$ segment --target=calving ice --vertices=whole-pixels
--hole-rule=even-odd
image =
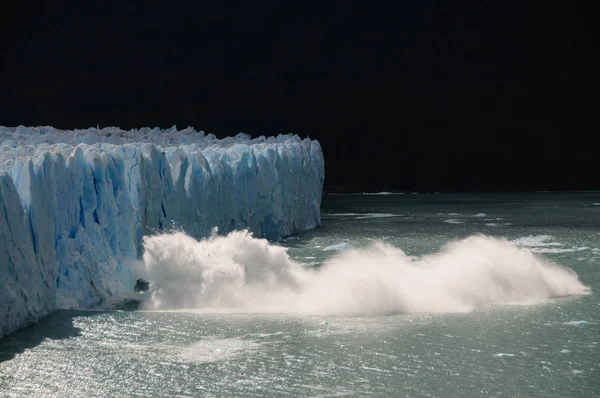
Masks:
[[[142,253],[142,238],[167,229],[180,228],[196,238],[208,236],[214,226],[222,233],[238,229],[247,229],[257,236],[275,240],[296,232],[316,227],[320,224],[320,208],[324,174],[324,160],[319,142],[292,135],[253,139],[244,134],[220,140],[193,129],[145,129],[125,131],[115,128],[63,131],[48,127],[20,128],[0,128],[0,337],[37,320],[55,309],[89,308],[133,290],[136,278],[131,265]]]
[[[322,248],[333,255],[316,270],[291,260],[285,249],[267,242],[320,225],[320,209],[324,175],[324,158],[318,142],[292,135],[253,139],[243,134],[222,140],[191,129],[146,129],[125,131],[115,128],[62,131],[49,127],[27,128],[0,128],[0,252],[0,336],[5,335],[57,309],[84,309],[128,297],[134,292],[139,277],[151,282],[146,308],[351,315],[378,315],[391,313],[464,312],[485,304],[534,303],[561,296],[587,293],[575,273],[532,254],[531,248],[519,248],[517,242],[478,236],[450,243],[439,252],[414,261],[401,250],[378,241],[370,248],[356,249],[346,242]],[[358,221],[399,219],[400,213],[330,213],[335,219],[350,216]]]
[[[572,270],[555,264],[504,239],[477,235],[446,244],[439,252],[413,260],[402,250],[377,240],[367,248],[348,248],[332,256],[316,269],[291,260],[284,248],[253,237],[243,231],[235,231],[226,236],[214,236],[198,241],[180,232],[145,237],[143,258],[140,262],[143,274],[154,285],[145,306],[150,309],[192,309],[204,311],[224,311],[294,313],[317,315],[353,315],[370,316],[387,314],[469,312],[482,305],[508,304],[533,304],[564,296],[586,294],[589,290]]]

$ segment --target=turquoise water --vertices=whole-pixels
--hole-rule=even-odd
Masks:
[[[469,312],[429,313],[392,313],[384,315],[353,316],[211,310],[143,311],[106,310],[56,313],[36,324],[0,341],[0,396],[218,396],[434,396],[587,397],[600,395],[600,301],[596,293],[600,288],[600,193],[539,193],[535,194],[344,195],[326,196],[322,208],[323,227],[282,241],[292,259],[316,269],[334,255],[370,246],[377,239],[401,249],[414,261],[439,251],[443,245],[478,233],[505,238],[543,258],[574,269],[583,283],[591,288],[591,294],[553,298],[534,305],[484,304]]]

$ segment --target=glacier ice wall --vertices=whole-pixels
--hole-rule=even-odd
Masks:
[[[222,232],[246,228],[257,236],[275,240],[295,232],[317,227],[320,223],[320,206],[324,175],[324,158],[318,142],[291,134],[253,139],[243,133],[220,140],[193,129],[145,129],[125,131],[115,128],[62,131],[49,127],[20,127],[14,128],[0,127],[0,337],[37,320],[55,309],[90,308],[133,289],[136,277],[128,264],[141,255],[143,236],[174,228],[181,228],[194,237],[205,237],[215,226]]]

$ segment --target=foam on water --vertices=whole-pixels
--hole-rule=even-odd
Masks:
[[[533,252],[538,253],[557,254],[577,252],[588,251],[595,251],[591,248],[587,247],[577,247],[565,248],[563,244],[559,242],[552,242],[553,237],[549,235],[541,235],[533,236],[529,236],[520,238],[511,241],[520,246],[527,247]]]
[[[555,254],[576,252],[587,251],[591,249],[587,247],[573,247],[571,248],[534,248],[530,249],[534,252],[538,253],[542,253]]]
[[[344,242],[341,243],[332,245],[323,248],[323,251],[336,251],[343,250],[349,248],[349,247],[348,243]]]
[[[290,259],[285,248],[269,244],[266,240],[254,238],[246,231],[235,231],[226,236],[215,236],[199,241],[179,232],[148,237],[144,240],[145,252],[141,269],[144,277],[151,281],[153,291],[145,305],[148,309],[185,309],[318,314],[361,315],[375,315],[395,313],[444,312],[466,312],[481,305],[504,304],[532,304],[563,296],[585,294],[589,291],[574,271],[551,262],[506,240],[479,235],[448,243],[438,253],[421,257],[415,262],[401,250],[388,244],[377,242],[367,249],[348,249],[335,255],[317,268],[309,268]]]
[[[379,218],[398,217],[402,216],[400,214],[386,213],[327,213],[322,216],[329,217],[352,217],[355,219],[362,219]]]
[[[553,237],[549,235],[538,235],[534,236],[530,235],[530,236],[519,238],[512,241],[514,243],[521,246],[530,247],[539,247],[558,246],[562,246],[562,244],[558,242],[547,242],[553,239]]]

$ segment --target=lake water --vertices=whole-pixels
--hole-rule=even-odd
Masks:
[[[531,194],[462,194],[332,195],[324,197],[321,228],[297,235],[277,244],[288,248],[289,257],[308,271],[281,291],[263,283],[237,297],[237,279],[210,279],[174,277],[186,298],[196,287],[203,292],[191,309],[181,308],[182,299],[156,301],[152,310],[61,311],[0,341],[0,396],[130,397],[135,396],[257,396],[303,396],[560,397],[588,397],[600,395],[600,266],[600,193],[539,193]],[[563,270],[557,271],[549,262],[573,269],[589,294],[579,294],[577,278]],[[478,233],[502,239],[479,237],[462,240]],[[265,257],[277,267],[278,256]],[[384,244],[369,250],[376,241]]]

